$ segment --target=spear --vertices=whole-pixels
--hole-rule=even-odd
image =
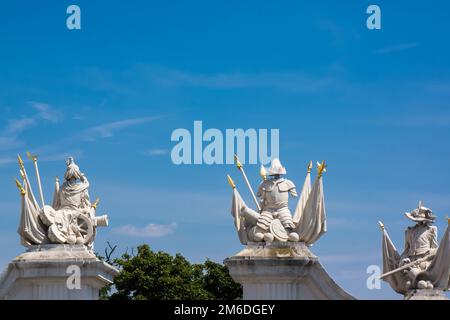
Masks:
[[[241,162],[239,160],[236,154],[235,153],[234,158],[235,162],[237,167],[242,174],[247,185],[249,189],[253,199],[258,209],[258,211],[261,211],[261,209],[257,199],[255,195],[247,177],[243,168],[243,166]]]
[[[44,198],[42,188],[39,171],[37,161],[37,156],[35,155],[31,155],[30,152],[28,152],[26,153],[28,158],[33,161],[36,173],[39,190],[42,206],[43,208],[45,205]]]
[[[326,161],[322,161],[322,163],[317,162],[318,176],[319,177],[321,177],[323,173],[324,172],[328,171],[326,170],[327,166],[325,162]]]

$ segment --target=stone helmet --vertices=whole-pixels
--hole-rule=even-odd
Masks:
[[[418,208],[410,212],[406,212],[405,215],[411,220],[415,222],[431,222],[436,219],[436,216],[434,216],[431,209],[426,207],[422,205],[422,202],[419,202],[419,204]]]
[[[269,176],[279,175],[283,175],[287,173],[285,167],[283,167],[279,159],[278,158],[274,158],[271,163],[271,165],[269,169],[267,171]]]

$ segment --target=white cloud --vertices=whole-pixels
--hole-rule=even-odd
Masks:
[[[31,101],[27,103],[36,110],[38,111],[39,117],[40,117],[45,120],[55,123],[61,120],[62,116],[60,112],[55,110],[48,104],[40,102]]]
[[[35,124],[35,120],[32,118],[22,118],[20,119],[14,119],[10,120],[6,129],[6,133],[9,135],[14,135],[18,134],[22,132],[31,126]]]
[[[113,229],[112,231],[119,234],[136,237],[162,237],[173,233],[177,226],[175,222],[170,224],[149,224],[142,228],[131,225],[126,225],[119,227]]]
[[[107,123],[87,129],[82,136],[87,140],[94,140],[97,138],[108,138],[113,136],[116,131],[130,127],[142,124],[156,120],[162,118],[159,116],[152,117],[146,117],[129,119]]]
[[[10,157],[6,157],[4,158],[0,158],[0,166],[12,163],[16,161],[16,159]]]
[[[144,151],[144,154],[148,156],[161,156],[169,154],[170,150],[168,149],[150,149],[152,150],[148,150]]]
[[[304,73],[286,72],[240,73],[242,72],[204,74],[188,72],[187,71],[142,65],[140,65],[139,70],[145,78],[159,86],[166,87],[186,86],[222,89],[249,88],[275,88],[293,91],[304,92],[315,92],[327,87],[333,83],[333,78],[328,76],[322,77],[315,77]]]

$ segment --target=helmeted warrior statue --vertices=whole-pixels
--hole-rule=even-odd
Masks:
[[[19,155],[20,170],[23,180],[23,185],[18,181],[15,182],[21,191],[22,199],[21,219],[18,231],[21,236],[22,242],[25,246],[51,243],[56,244],[82,244],[87,246],[92,249],[92,246],[95,236],[97,226],[108,226],[108,217],[105,215],[96,217],[96,212],[98,200],[92,204],[90,200],[88,189],[90,185],[86,175],[82,173],[72,157],[69,157],[66,162],[66,171],[64,176],[65,182],[60,187],[58,177],[55,183],[55,189],[52,206],[45,205],[40,182],[39,172],[37,168],[37,157],[32,158],[35,165],[42,206],[38,204],[35,198],[22,160]]]
[[[403,253],[399,255],[388,235],[382,223],[380,225],[383,231],[383,274],[381,278],[388,282],[395,291],[405,295],[417,289],[427,290],[437,289],[443,291],[448,290],[450,281],[450,256],[449,231],[448,227],[439,247],[437,239],[437,227],[432,224],[436,218],[433,214],[432,210],[419,203],[419,207],[409,212],[405,213],[406,217],[415,222],[416,224],[405,231],[405,247]]]
[[[257,229],[255,235],[255,240],[259,241],[263,239],[267,242],[273,241],[274,236],[270,232],[269,228],[274,219],[278,218],[282,226],[288,234],[288,239],[291,241],[298,241],[299,237],[295,230],[292,214],[288,206],[289,196],[296,197],[298,196],[294,183],[280,176],[287,174],[285,167],[283,167],[278,159],[274,159],[268,171],[268,175],[270,178],[263,181],[258,188],[257,196],[261,198],[261,213],[257,222]]]
[[[285,168],[277,158],[273,159],[269,170],[262,166],[260,174],[263,179],[255,196],[243,168],[237,157],[235,157],[236,163],[243,176],[255,203],[257,210],[252,209],[246,205],[236,188],[233,180],[228,175],[228,180],[233,189],[233,197],[231,213],[234,219],[239,238],[242,244],[257,243],[262,242],[266,243],[275,242],[303,242],[308,245],[312,245],[326,230],[326,223],[322,179],[322,175],[325,170],[325,163],[318,164],[318,175],[312,188],[310,174],[313,162],[309,163],[306,179],[297,205],[293,215],[289,207],[289,198],[298,196],[295,184],[291,181],[283,177],[287,173]],[[260,198],[259,202],[256,196]]]

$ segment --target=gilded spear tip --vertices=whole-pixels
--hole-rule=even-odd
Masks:
[[[237,154],[235,154],[234,157],[235,162],[238,169],[241,169],[242,168],[242,164],[239,160]]]
[[[230,175],[227,174],[227,178],[229,185],[233,188],[231,189],[235,189],[236,187],[234,182],[230,176]]]
[[[307,169],[307,173],[311,173],[311,171],[313,167],[313,162],[312,159],[308,165]]]
[[[98,205],[100,201],[100,198],[96,198],[96,199],[93,205],[92,204],[92,209],[93,207],[96,211]]]
[[[380,221],[378,221],[378,223],[380,227],[381,230],[384,230],[385,228],[384,224]]]
[[[37,160],[37,156],[35,155],[30,155],[32,154],[28,151],[27,150],[26,154],[28,158],[32,161],[36,162]]]
[[[17,186],[20,191],[21,195],[25,195],[26,193],[26,192],[22,185],[19,181],[20,180],[15,179],[16,186]]]
[[[446,217],[447,221],[450,226],[450,219],[447,215]]]
[[[22,169],[24,168],[24,163],[20,155],[19,154],[17,155],[19,167]]]
[[[323,173],[327,171],[327,169],[326,171],[327,166],[325,162],[326,161],[322,161],[322,163],[317,162],[318,172],[319,177],[321,177]]]

